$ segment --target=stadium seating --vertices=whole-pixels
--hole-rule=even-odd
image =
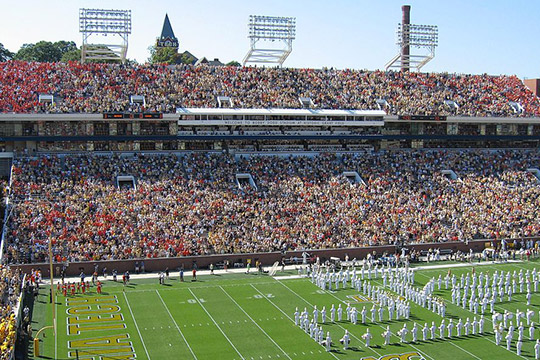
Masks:
[[[178,107],[217,107],[217,96],[228,96],[237,108],[298,108],[300,97],[310,98],[316,107],[328,109],[378,109],[384,99],[385,110],[391,114],[400,115],[522,116],[540,116],[540,102],[516,76],[462,75],[442,73],[410,73],[355,70],[266,68],[238,67],[132,65],[61,63],[42,63],[14,61],[0,62],[0,93],[12,95],[0,97],[0,112],[30,113],[37,112],[64,113],[97,113],[111,111],[139,111],[143,110],[171,113]],[[54,102],[39,102],[39,94],[53,95]],[[134,93],[144,97],[144,103],[132,102],[131,97]],[[511,104],[518,104],[524,111],[516,111],[516,106]]]
[[[0,360],[6,360],[11,359],[13,352],[15,342],[16,320],[14,309],[18,302],[18,298],[20,294],[22,274],[18,271],[14,271],[8,267],[0,264],[0,348]]]
[[[340,248],[385,244],[454,241],[463,241],[478,238],[516,238],[540,235],[540,219],[537,215],[540,190],[534,175],[525,169],[538,167],[540,156],[538,151],[527,150],[501,151],[415,151],[411,150],[358,155],[303,157],[254,156],[236,160],[227,154],[156,155],[138,155],[134,157],[79,155],[65,157],[47,156],[20,158],[14,162],[11,202],[14,207],[8,226],[5,259],[8,263],[33,263],[47,260],[47,239],[54,238],[53,250],[57,261],[76,261],[168,257],[192,255],[278,251],[295,249]],[[251,174],[256,186],[238,187],[236,174]],[[118,187],[115,180],[121,175],[134,176],[136,187]],[[344,173],[357,172],[364,182],[349,182]],[[454,170],[458,179],[448,179],[441,170]]]

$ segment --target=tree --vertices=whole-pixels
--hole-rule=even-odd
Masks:
[[[75,42],[71,41],[65,41],[61,40],[54,43],[53,45],[57,47],[63,55],[71,51],[77,50],[77,46],[76,46]]]
[[[56,62],[61,60],[64,54],[77,49],[76,44],[72,41],[59,41],[54,43],[47,41],[41,41],[35,44],[24,44],[19,51],[15,54],[14,58],[18,60],[46,62]]]
[[[0,43],[0,62],[8,61],[9,60],[13,58],[14,54],[4,47],[2,43]]]
[[[179,59],[179,55],[176,49],[171,47],[159,47],[153,46],[149,48],[151,55],[149,59],[148,59],[150,63],[155,64],[177,64]]]
[[[233,66],[238,67],[242,65],[237,61],[234,60],[229,62],[225,65],[228,66]]]
[[[63,54],[60,61],[62,62],[75,61],[80,61],[81,59],[81,50],[79,49],[75,49],[68,51]]]

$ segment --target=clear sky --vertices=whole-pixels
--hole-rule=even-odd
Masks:
[[[78,8],[132,9],[132,33],[129,38],[128,57],[144,63],[149,55],[148,48],[160,34],[165,13],[169,15],[173,29],[180,42],[180,51],[188,50],[198,57],[217,58],[224,62],[235,60],[241,62],[249,48],[247,23],[249,15],[296,16],[297,32],[292,53],[284,64],[286,67],[380,69],[397,53],[395,30],[401,19],[401,5],[411,4],[411,23],[418,24],[439,25],[439,43],[435,59],[422,69],[431,72],[515,74],[522,78],[540,78],[540,43],[537,39],[540,32],[540,0],[456,0],[443,2],[438,0],[412,0],[408,1],[388,0],[197,0],[61,0],[24,0],[14,1],[0,0],[2,15],[0,23],[0,42],[14,53],[25,43],[34,43],[40,41],[72,40],[81,46],[82,38],[78,30]]]

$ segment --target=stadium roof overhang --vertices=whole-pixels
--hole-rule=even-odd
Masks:
[[[380,110],[349,110],[327,109],[283,109],[279,108],[255,109],[231,108],[177,108],[176,113],[180,115],[265,115],[288,116],[371,116],[385,116],[387,112]]]

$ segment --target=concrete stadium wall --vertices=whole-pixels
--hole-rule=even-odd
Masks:
[[[247,259],[252,259],[252,265],[257,260],[261,261],[264,266],[268,266],[284,258],[288,259],[296,257],[301,261],[303,251],[289,251],[284,254],[280,252],[245,254],[234,254],[180,257],[170,258],[143,259],[146,272],[164,271],[167,267],[171,272],[176,271],[182,267],[187,271],[192,269],[194,264],[199,268],[207,268],[211,264],[218,264],[228,259],[231,269],[234,263],[247,263]],[[141,259],[125,260],[97,261],[70,263],[66,271],[66,276],[78,276],[82,270],[88,275],[94,271],[94,265],[98,263],[100,275],[103,268],[107,268],[109,275],[114,268],[120,274],[126,271],[135,272],[135,261],[140,263]],[[380,256],[386,253],[391,254],[396,252],[396,246],[375,246],[369,247],[335,249],[315,250],[308,251],[313,256],[319,256],[323,262],[333,256],[344,259],[347,254],[350,259],[364,259],[368,253]],[[449,249],[454,252],[458,251],[467,252],[471,249],[475,252],[481,252],[485,247],[486,243],[492,243],[496,248],[501,240],[475,240],[468,243],[460,242],[432,243],[406,245],[408,249],[420,251],[431,249]],[[12,265],[13,268],[18,268],[27,273],[32,269],[41,269],[43,277],[49,277],[49,266],[45,263],[39,264],[30,264]],[[62,264],[54,264],[54,276],[59,276]],[[532,238],[537,242],[540,238]]]

